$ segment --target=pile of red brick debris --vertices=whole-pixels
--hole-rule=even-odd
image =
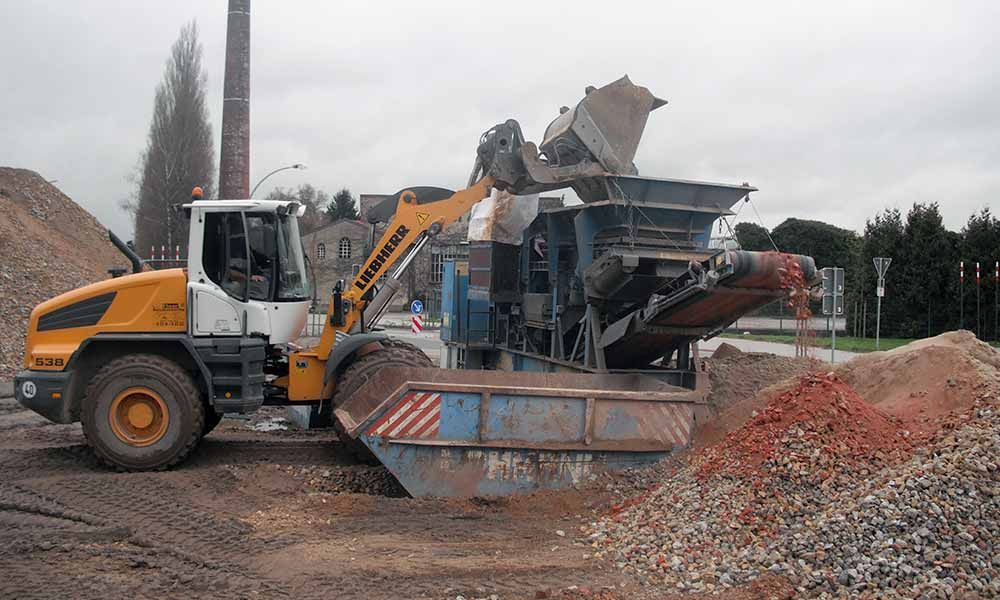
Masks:
[[[955,332],[887,353],[874,353],[834,372],[809,374],[768,389],[745,405],[758,408],[716,442],[697,448],[648,472],[608,485],[626,499],[586,527],[595,554],[660,592],[732,593],[763,577],[785,579],[800,597],[950,597],[967,593],[979,598],[1000,596],[1000,375],[1000,354],[965,332]],[[933,381],[906,370],[929,360],[935,364]],[[865,373],[881,373],[879,377],[858,378]]]
[[[876,452],[884,454],[909,447],[907,433],[898,421],[870,405],[833,373],[805,375],[793,389],[781,393],[740,428],[728,434],[721,443],[701,450],[700,456],[695,457],[700,478],[720,472],[731,476],[744,476],[760,470],[763,462],[781,460],[776,454],[790,449],[782,441],[789,430],[794,432],[799,438],[821,451],[845,460],[857,460],[872,457]]]

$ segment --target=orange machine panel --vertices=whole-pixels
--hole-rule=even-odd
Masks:
[[[30,316],[24,364],[25,368],[56,371],[63,370],[74,352],[84,340],[98,333],[161,333],[186,331],[186,273],[182,268],[157,271],[149,271],[106,280],[76,289],[46,301],[35,307]]]

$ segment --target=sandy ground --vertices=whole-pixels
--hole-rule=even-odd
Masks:
[[[616,500],[600,486],[512,498],[418,499],[408,498],[382,468],[355,464],[340,450],[334,432],[287,429],[278,409],[263,409],[250,420],[225,419],[184,466],[169,472],[120,474],[98,466],[85,445],[79,425],[53,425],[6,398],[1,398],[0,413],[0,598],[371,598],[521,599],[540,598],[617,600],[675,598],[673,594],[643,588],[603,560],[595,559],[581,529]],[[768,577],[733,592],[730,597],[743,599],[790,598],[792,591],[785,579]]]
[[[489,597],[512,598],[553,596],[574,585],[598,591],[609,586],[624,593],[622,577],[591,557],[578,537],[580,523],[602,499],[571,491],[554,498],[507,500],[419,500],[402,497],[395,486],[370,483],[386,479],[380,472],[361,477],[373,467],[354,465],[340,450],[332,431],[254,431],[249,426],[279,421],[279,411],[266,411],[251,422],[227,419],[203,443],[192,460],[177,470],[161,473],[118,474],[95,465],[78,425],[53,425],[6,399],[0,403],[0,598],[10,598],[314,597],[421,598]],[[373,496],[351,491],[351,480],[382,493]]]

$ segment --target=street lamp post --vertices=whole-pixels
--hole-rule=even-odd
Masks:
[[[286,170],[294,169],[299,170],[304,170],[307,168],[306,165],[300,163],[296,163],[291,165],[285,166],[274,170],[263,177],[254,187],[251,191],[249,195],[250,198],[253,198],[254,194],[261,184],[271,176],[279,172]]]
[[[880,324],[881,302],[885,292],[885,274],[892,260],[891,258],[881,257],[875,257],[873,260],[878,277],[877,286],[877,304],[876,327],[876,351],[880,350]]]

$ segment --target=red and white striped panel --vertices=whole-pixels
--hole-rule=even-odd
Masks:
[[[689,406],[679,404],[662,402],[664,403],[650,403],[650,408],[642,411],[637,419],[640,438],[648,440],[656,440],[666,444],[674,444],[680,446],[686,446],[690,443],[693,418],[693,409]]]
[[[404,396],[396,405],[369,427],[366,434],[390,438],[431,439],[436,438],[439,430],[441,399],[440,393],[424,392],[411,392]]]

